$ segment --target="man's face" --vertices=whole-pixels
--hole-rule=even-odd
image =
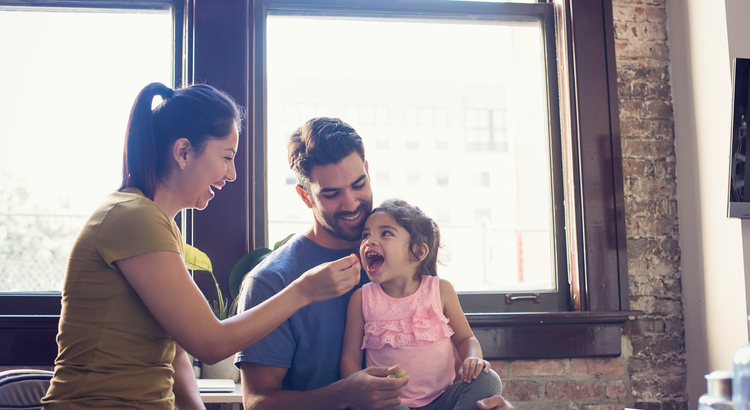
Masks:
[[[336,239],[349,242],[360,241],[365,221],[372,209],[373,202],[370,181],[365,163],[357,153],[353,152],[338,163],[319,166],[315,166],[311,173],[310,191],[308,197],[317,225],[321,228],[335,241]]]

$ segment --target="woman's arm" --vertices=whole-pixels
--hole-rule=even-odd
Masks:
[[[362,291],[359,289],[352,294],[349,302],[347,314],[347,319],[344,337],[340,367],[341,378],[345,378],[361,370],[362,370],[362,362],[363,352],[361,348],[364,335],[364,322],[362,306]]]
[[[200,395],[191,361],[186,351],[177,344],[174,359],[172,363],[174,370],[173,378],[174,382],[173,390],[175,398],[175,408],[179,410],[192,409],[206,410]]]
[[[115,262],[151,313],[177,343],[204,363],[213,364],[260,340],[301,308],[312,302],[325,300],[344,294],[355,286],[360,280],[360,263],[355,263],[356,257],[351,255],[310,269],[281,291],[263,303],[231,318],[221,321],[215,317],[203,295],[190,276],[180,254],[173,252],[154,252],[123,259]]]
[[[482,370],[489,372],[489,362],[483,360],[483,356],[480,344],[474,335],[462,310],[456,293],[451,283],[444,279],[440,279],[440,292],[444,313],[454,331],[452,338],[453,343],[461,358],[463,365],[459,373],[460,378],[467,383],[476,378]]]

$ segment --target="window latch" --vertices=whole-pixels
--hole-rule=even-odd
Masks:
[[[505,297],[505,303],[508,304],[512,304],[514,301],[519,300],[533,300],[535,304],[537,304],[541,303],[541,297],[539,293],[535,293],[532,295],[513,296],[512,294],[506,294]]]

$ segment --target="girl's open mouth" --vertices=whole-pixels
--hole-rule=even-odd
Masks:
[[[371,273],[378,271],[384,262],[384,257],[380,254],[376,252],[372,251],[368,251],[365,253],[366,267],[366,272]]]

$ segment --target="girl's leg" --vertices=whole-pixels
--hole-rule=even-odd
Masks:
[[[502,390],[502,383],[498,375],[492,370],[488,373],[482,372],[477,378],[470,383],[465,383],[462,381],[457,381],[447,388],[444,393],[428,405],[431,409],[440,410],[473,410],[478,409],[476,402],[492,396],[501,394]]]

